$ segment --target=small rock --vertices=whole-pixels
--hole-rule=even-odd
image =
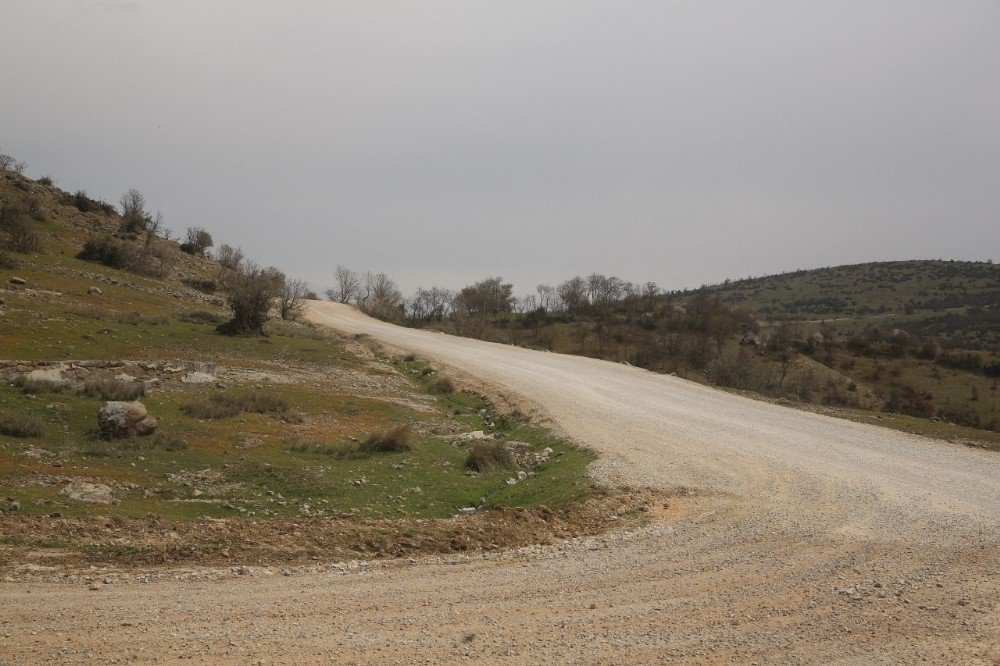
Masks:
[[[99,287],[93,286],[89,288],[87,292],[89,295],[100,296],[102,295],[102,291]]]
[[[23,285],[27,284],[27,280],[23,278],[15,276],[13,276],[8,280],[12,284]]]
[[[463,507],[458,510],[458,514],[461,516],[466,516],[475,514],[477,510],[475,507]]]
[[[512,477],[510,477],[506,479],[506,484],[511,486],[517,484],[517,480]]]
[[[15,512],[19,510],[20,508],[20,503],[17,501],[12,501],[10,504],[9,509],[10,511]]]

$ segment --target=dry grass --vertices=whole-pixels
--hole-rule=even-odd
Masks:
[[[207,399],[188,403],[182,406],[182,411],[189,416],[202,419],[221,419],[233,417],[245,412],[278,415],[286,419],[291,416],[291,406],[289,402],[280,396],[263,391],[252,391],[244,394],[216,393],[209,395]]]
[[[410,427],[405,424],[391,429],[383,430],[372,433],[359,447],[360,451],[367,453],[390,452],[399,452],[412,450],[412,444],[413,436]]]
[[[131,401],[137,399],[145,394],[145,386],[143,382],[126,380],[89,380],[78,390],[79,394],[108,401]]]
[[[26,394],[53,393],[60,393],[66,390],[69,386],[67,382],[63,381],[36,378],[32,378],[25,374],[15,378],[14,385]]]
[[[449,378],[443,377],[438,377],[430,382],[428,385],[428,389],[433,393],[440,394],[445,394],[445,395],[454,393],[456,389],[454,383]]]
[[[4,411],[0,413],[0,434],[12,437],[41,437],[44,432],[44,426],[39,420],[30,414],[8,411]]]
[[[488,472],[513,466],[515,461],[512,454],[500,442],[490,441],[473,442],[465,466],[469,469],[479,472]]]

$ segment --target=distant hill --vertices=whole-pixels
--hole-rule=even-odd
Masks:
[[[717,295],[723,303],[751,312],[763,321],[789,321],[832,322],[841,330],[857,329],[872,324],[893,326],[919,334],[946,336],[957,334],[965,336],[967,346],[983,348],[1000,342],[1000,265],[987,262],[932,260],[912,260],[908,261],[878,262],[797,271],[783,274],[729,281],[685,293]]]

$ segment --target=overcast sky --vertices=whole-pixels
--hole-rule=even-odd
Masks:
[[[123,190],[137,186],[176,231],[196,224],[259,260],[326,288],[337,263],[389,272],[408,291],[417,285],[457,286],[487,275],[503,275],[525,294],[538,284],[596,271],[675,288],[744,276],[863,261],[912,258],[1000,259],[1000,3],[993,0],[671,1],[562,2],[550,0],[360,2],[0,0],[0,147],[28,163],[30,176],[51,174],[61,188],[115,201]]]

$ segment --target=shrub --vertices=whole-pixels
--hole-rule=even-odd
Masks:
[[[170,433],[156,433],[152,437],[145,440],[152,448],[162,449],[168,451],[179,451],[186,450],[188,446],[187,442],[178,435]]]
[[[120,380],[89,380],[78,390],[79,394],[107,401],[111,400],[118,401],[131,401],[137,399],[145,394],[145,385],[142,381]]]
[[[186,239],[180,246],[181,250],[192,255],[203,256],[208,249],[214,244],[211,234],[206,230],[200,227],[189,227],[186,231]]]
[[[455,387],[453,383],[449,378],[443,377],[438,377],[430,382],[428,386],[429,390],[433,393],[442,394],[451,394],[455,392]]]
[[[0,412],[0,434],[12,437],[40,437],[44,432],[44,428],[41,422],[36,418],[30,414],[6,411]]]
[[[289,415],[291,407],[289,402],[280,396],[262,391],[253,391],[244,394],[216,393],[209,395],[207,399],[185,404],[181,408],[184,413],[196,418],[211,419],[218,419],[229,418],[247,412],[266,414],[275,414],[284,417]]]
[[[513,455],[500,442],[492,441],[481,441],[473,443],[465,464],[468,469],[479,472],[487,472],[513,466],[514,462]]]
[[[25,374],[17,377],[14,381],[14,385],[26,394],[51,393],[61,393],[69,387],[65,381],[36,378],[32,378]]]
[[[71,204],[77,208],[81,212],[89,212],[99,207],[99,204],[93,200],[87,195],[86,191],[81,189],[76,191],[72,196],[71,200]]]
[[[206,294],[213,294],[217,291],[217,286],[214,280],[188,278],[181,280],[182,283],[191,288]]]
[[[201,310],[194,310],[181,315],[179,319],[184,322],[202,324],[218,324],[223,321],[223,317],[217,313]]]
[[[38,233],[33,227],[28,218],[29,211],[22,203],[9,201],[3,203],[0,209],[0,246],[12,252],[26,253],[37,252],[40,248],[41,241]]]
[[[88,240],[77,257],[83,260],[97,262],[110,267],[120,269],[125,269],[135,264],[138,256],[138,250],[133,244],[115,238],[109,234],[103,234]]]
[[[251,263],[247,263],[227,277],[225,284],[225,300],[232,314],[232,319],[218,328],[220,333],[232,335],[246,335],[263,334],[263,326],[270,317],[270,311],[283,281],[279,279],[280,274],[270,269],[263,269]]]
[[[400,452],[412,450],[412,432],[409,426],[402,425],[394,428],[374,432],[363,442],[358,447],[360,452],[367,454],[385,452]]]
[[[55,183],[52,177],[48,175],[44,175],[37,179],[37,183],[47,186],[51,186]]]

